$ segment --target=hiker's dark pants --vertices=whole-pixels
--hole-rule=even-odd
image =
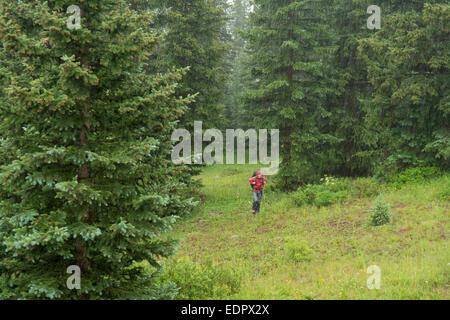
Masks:
[[[261,200],[262,196],[262,190],[261,192],[253,191],[253,203],[252,210],[255,210],[255,213],[259,213],[260,209]]]

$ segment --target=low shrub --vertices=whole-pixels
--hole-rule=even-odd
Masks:
[[[323,191],[318,193],[316,196],[314,203],[316,206],[321,207],[328,206],[346,199],[347,197],[347,193],[345,190],[341,191],[334,192],[326,190]]]
[[[438,199],[443,201],[450,202],[450,178],[446,177],[448,178],[445,178],[445,182],[443,185],[442,189],[439,191],[437,195]]]
[[[372,197],[376,196],[380,193],[381,187],[382,187],[377,179],[372,177],[362,178],[350,179],[350,183],[351,197],[354,198],[359,198]]]
[[[435,167],[414,167],[406,169],[399,173],[390,181],[392,185],[396,188],[400,188],[406,185],[411,184],[422,183],[426,180],[430,178],[438,176],[440,172],[439,168]]]
[[[334,202],[334,193],[328,190],[324,190],[319,192],[315,195],[314,203],[316,206],[321,207],[332,205]]]
[[[343,179],[338,179],[331,177],[324,176],[321,180],[321,184],[309,184],[299,188],[296,192],[293,193],[293,199],[296,204],[300,206],[309,204],[319,206],[317,207],[327,206],[331,205],[344,199],[347,197],[346,185],[346,181]]]
[[[211,261],[204,264],[200,264],[196,263],[186,256],[182,258],[169,260],[163,267],[163,271],[157,281],[161,283],[172,282],[178,286],[179,290],[175,298],[177,300],[192,300],[215,299],[224,299],[239,291],[241,280],[237,272],[225,269],[215,265]]]
[[[391,222],[392,220],[392,214],[390,209],[390,205],[384,202],[384,197],[380,196],[375,200],[375,205],[372,211],[372,213],[370,217],[370,224],[374,226],[380,226]]]
[[[380,186],[375,178],[360,178],[356,179],[346,178],[335,178],[326,176],[321,179],[321,184],[317,184],[313,185],[309,184],[301,187],[292,195],[294,201],[298,206],[307,205],[314,205],[320,207],[327,206],[344,201],[350,198],[358,198],[376,196],[380,190]]]
[[[284,247],[286,253],[286,257],[291,261],[296,262],[310,261],[312,258],[314,251],[307,245],[306,241],[303,240],[299,241],[293,238],[287,238],[286,241],[287,241]]]

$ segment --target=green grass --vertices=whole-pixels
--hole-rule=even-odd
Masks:
[[[204,197],[202,203],[191,216],[183,219],[170,235],[182,239],[176,258],[188,256],[199,265],[211,260],[221,268],[238,271],[242,278],[239,293],[226,297],[232,299],[449,299],[450,253],[448,249],[449,213],[449,199],[442,196],[442,190],[448,189],[450,179],[448,175],[424,184],[409,185],[399,190],[383,188],[384,200],[391,205],[393,219],[390,224],[377,227],[370,226],[369,217],[375,198],[355,198],[334,206],[319,208],[310,206],[298,207],[290,194],[268,191],[264,193],[260,216],[251,216],[251,193],[248,180],[256,166],[250,165],[207,166],[199,177],[204,185],[200,192]],[[310,258],[299,261],[287,258],[287,243],[292,241],[307,245],[312,251]],[[372,264],[381,268],[381,290],[368,290],[366,283],[368,276],[366,270]]]

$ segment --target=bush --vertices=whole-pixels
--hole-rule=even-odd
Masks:
[[[181,300],[194,300],[217,299],[223,299],[238,292],[240,288],[241,279],[235,271],[224,269],[214,265],[210,262],[203,265],[194,262],[188,257],[177,259],[170,259],[164,266],[164,270],[157,281],[161,283],[171,282],[175,283],[179,288],[178,293],[174,299]]]
[[[439,200],[450,202],[450,180],[447,176],[444,181],[445,181],[443,185],[441,190],[438,192],[437,196]]]
[[[372,197],[378,195],[380,192],[380,184],[377,180],[377,179],[371,177],[369,178],[363,178],[351,179],[350,183],[351,193],[352,198],[357,198]]]
[[[293,195],[293,199],[296,204],[300,206],[308,204],[313,205],[320,207],[324,206],[328,206],[347,198],[347,190],[348,182],[344,179],[338,179],[331,177],[325,176],[320,180],[322,184],[317,184],[313,185],[309,184],[305,186],[299,188]]]
[[[440,170],[436,167],[415,167],[413,168],[409,168],[401,172],[394,177],[391,182],[395,188],[400,188],[405,185],[409,184],[422,183],[427,179],[440,175]]]
[[[286,238],[287,242],[284,247],[285,248],[286,256],[290,261],[297,262],[310,261],[314,252],[307,244],[304,240],[299,241],[293,238]]]
[[[319,207],[328,206],[334,203],[334,193],[328,190],[324,190],[316,194],[315,201],[314,199],[314,204]]]
[[[299,188],[293,195],[293,199],[296,204],[300,206],[309,204],[318,206],[318,207],[330,205],[346,197],[346,191],[335,192],[331,191],[329,187],[324,185],[312,185],[308,184],[308,185]]]
[[[349,198],[355,198],[370,197],[379,194],[380,190],[380,185],[375,178],[359,178],[355,179],[347,178],[336,178],[325,176],[320,180],[322,184],[317,184],[313,185],[309,184],[299,188],[292,196],[295,203],[300,206],[309,204],[320,207],[327,206],[344,201]]]
[[[343,191],[333,192],[326,190],[319,192],[316,196],[314,203],[315,205],[319,207],[328,206],[341,201],[342,200],[346,199],[347,195],[347,191]]]
[[[370,221],[371,225],[376,226],[380,226],[391,222],[392,220],[392,214],[390,209],[390,205],[384,202],[384,198],[380,195],[375,202],[375,206],[370,217]]]

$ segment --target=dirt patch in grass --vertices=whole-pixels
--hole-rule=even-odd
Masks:
[[[410,206],[407,204],[400,203],[395,205],[391,208],[398,209],[404,208]]]
[[[447,240],[447,233],[442,225],[439,225],[439,230],[440,238],[445,240],[446,238]]]
[[[410,233],[411,229],[410,227],[406,227],[408,228],[404,228],[399,230],[395,232],[398,235],[403,236],[409,233]]]
[[[273,222],[271,223],[269,223],[268,226],[270,228],[273,230],[282,230],[288,227],[287,223],[283,223]],[[290,225],[294,224],[296,225],[300,224],[299,222],[295,221],[291,221]]]
[[[204,221],[200,222],[195,224],[195,229],[198,230],[204,230],[206,231],[210,229],[211,228],[211,224],[207,223],[209,222],[202,222]]]
[[[230,169],[226,169],[222,171],[222,175],[225,176],[232,176],[240,173],[240,170],[236,169],[228,168]]]
[[[258,227],[256,228],[255,228],[254,232],[257,234],[262,235],[260,234],[265,234],[269,231],[267,227]]]
[[[330,219],[327,225],[331,229],[336,231],[336,233],[340,234],[347,233],[351,231],[359,228],[364,223],[360,220],[348,220],[342,217],[342,216],[340,217],[335,217]]]
[[[361,199],[352,199],[347,201],[343,204],[343,208],[348,209],[352,208],[356,205],[355,204],[359,203]]]

